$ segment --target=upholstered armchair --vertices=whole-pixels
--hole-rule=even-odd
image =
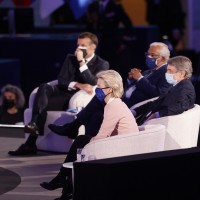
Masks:
[[[153,119],[150,120],[145,122],[144,125],[154,125],[159,124],[164,125],[166,129],[165,150],[169,150],[187,148],[196,147],[197,145],[199,132],[200,122],[200,106],[196,103],[193,108],[184,112],[181,114],[170,116]],[[139,103],[134,105],[133,108],[135,108],[148,102],[149,101],[156,99],[157,98],[153,98]]]
[[[170,116],[153,119],[149,120],[143,124],[150,125],[161,124],[165,126],[166,130],[165,149],[166,150],[180,149],[187,148],[196,147],[197,145],[199,132],[200,122],[200,106],[196,104],[195,104],[193,108],[186,111],[181,114]]]
[[[87,160],[92,156],[96,157],[96,159],[100,159],[107,158],[123,156],[138,154],[154,152],[162,151],[164,150],[165,134],[165,127],[162,125],[147,125],[143,126],[139,126],[139,132],[137,133],[123,134],[125,135],[118,135],[101,139],[94,141],[91,142],[86,145],[83,150],[83,154],[85,155],[85,160]]]
[[[39,136],[36,143],[38,149],[41,150],[57,152],[68,152],[69,148],[70,148],[73,141],[67,137],[60,136],[54,133],[48,128],[48,124],[53,123],[58,124],[62,124],[73,121],[75,117],[76,116],[70,115],[69,115],[64,111],[48,111],[47,114],[47,119],[44,128],[44,134],[43,136]],[[29,100],[29,107],[25,110],[24,115],[24,121],[25,125],[29,123],[31,119],[32,114],[32,110],[33,104],[38,88],[35,88],[30,95]],[[57,83],[57,80],[52,81],[48,83],[55,86]],[[27,132],[26,137],[30,136]]]
[[[76,112],[75,114],[69,112],[63,111],[48,111],[47,113],[47,117],[46,122],[44,128],[44,134],[43,136],[39,136],[36,143],[39,150],[43,150],[57,152],[68,152],[69,148],[70,148],[73,141],[66,136],[67,137],[61,136],[60,136],[54,133],[48,128],[48,124],[53,123],[58,125],[62,125],[63,124],[68,123],[74,120],[76,116]],[[95,86],[92,95],[88,95],[85,91],[81,90],[76,93],[75,94],[70,100],[69,104],[69,108],[74,109],[78,107],[85,107],[93,97],[95,93],[94,94]],[[32,114],[32,110],[33,104],[38,88],[35,88],[30,95],[29,100],[29,105],[27,109],[25,110],[24,115],[24,121],[25,125],[29,123],[31,119]],[[81,126],[79,130],[79,134],[84,134],[85,131],[84,126]],[[58,83],[57,80],[54,80],[48,83],[48,84],[52,85],[56,85]],[[27,138],[29,134],[26,134]]]

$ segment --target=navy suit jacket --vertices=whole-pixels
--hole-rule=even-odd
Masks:
[[[165,76],[166,71],[167,69],[167,65],[163,65],[163,66],[156,70],[152,72],[150,72],[150,70],[145,71],[144,77],[140,80],[135,82],[136,89],[132,92],[131,96],[128,100],[124,95],[123,100],[129,107],[130,107],[139,102],[155,97],[159,96],[166,93],[169,89],[171,86],[171,85],[167,83]]]
[[[189,79],[186,79],[181,81],[176,85],[169,90],[167,94],[163,95],[160,96],[157,100],[149,102],[135,109],[137,116],[138,116],[143,113],[147,113],[151,112],[151,114],[156,113],[154,112],[159,112],[160,117],[168,116],[173,115],[180,114],[189,109],[193,108],[195,101],[196,96],[195,94],[195,90],[193,85]]]
[[[109,68],[109,63],[98,56],[96,55],[87,63],[88,69],[84,71],[81,73],[79,69],[79,64],[76,57],[75,56],[70,54],[66,58],[60,72],[58,76],[58,85],[62,88],[66,90],[68,89],[68,87],[69,83],[75,81],[73,82],[86,83],[92,85],[96,85],[97,81],[96,74],[101,71],[110,69]]]

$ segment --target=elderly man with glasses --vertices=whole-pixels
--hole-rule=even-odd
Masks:
[[[129,108],[135,104],[139,102],[159,96],[166,93],[171,86],[167,81],[165,77],[165,74],[167,70],[167,63],[170,56],[170,52],[168,48],[164,43],[158,42],[153,42],[150,46],[146,55],[146,63],[149,69],[143,72],[140,70],[135,68],[130,70],[127,82],[128,82],[128,86],[126,90],[122,99],[125,102]],[[86,109],[83,116],[84,116],[79,124],[79,120],[75,120],[72,124],[67,124],[60,126],[54,124],[50,124],[49,127],[52,131],[60,135],[66,135],[67,133],[69,137],[75,138],[77,134],[78,128],[81,124],[85,124],[85,135],[93,135],[98,131],[103,119],[103,109],[105,105],[101,102],[100,102],[94,97],[89,104]],[[90,113],[93,113],[93,117],[90,117]],[[76,117],[80,118],[79,115]],[[88,118],[90,119],[88,123]],[[69,134],[72,134],[71,137]]]
[[[143,72],[139,69],[134,68],[130,70],[127,80],[127,85],[126,90],[123,97],[124,102],[130,107],[139,102],[158,96],[167,92],[170,86],[167,82],[165,78],[165,74],[167,69],[167,62],[170,56],[170,52],[168,48],[164,43],[158,42],[153,42],[155,43],[151,43],[149,47],[148,52],[145,53],[146,59],[146,64],[148,68],[149,69]]]

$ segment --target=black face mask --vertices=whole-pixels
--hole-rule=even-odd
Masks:
[[[4,103],[3,104],[6,109],[8,109],[14,107],[16,105],[15,100],[8,99],[4,99]]]

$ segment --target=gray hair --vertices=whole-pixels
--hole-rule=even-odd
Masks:
[[[191,60],[187,57],[183,56],[177,56],[173,57],[168,60],[168,64],[172,65],[173,66],[178,70],[176,71],[185,71],[185,78],[188,79],[192,76],[193,68],[192,69],[192,64]]]
[[[16,107],[19,108],[23,108],[25,104],[25,99],[24,95],[22,91],[19,87],[9,84],[8,84],[4,86],[1,90],[0,105],[2,105],[4,101],[5,98],[3,94],[6,92],[10,92],[16,95]]]
[[[154,46],[158,46],[160,50],[160,55],[166,59],[167,60],[168,60],[170,56],[170,52],[168,47],[165,43],[159,42],[154,42],[150,44],[150,47]]]
[[[122,78],[119,73],[114,70],[104,70],[106,71],[102,71],[97,74],[97,78],[100,78],[104,80],[106,88],[107,87],[109,87],[113,89],[111,96],[117,98],[121,98],[123,94],[124,90],[123,87],[123,83]]]

